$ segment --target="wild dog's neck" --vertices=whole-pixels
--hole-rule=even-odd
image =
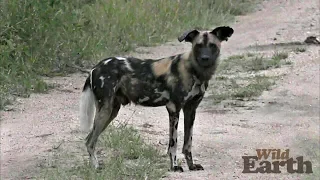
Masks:
[[[213,66],[207,67],[201,67],[197,62],[192,51],[190,51],[181,55],[188,58],[184,58],[186,59],[188,63],[188,71],[196,76],[199,80],[205,82],[203,81],[208,81],[210,80],[212,76],[215,72],[217,66],[217,62],[214,63]]]

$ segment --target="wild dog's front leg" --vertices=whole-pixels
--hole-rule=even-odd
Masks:
[[[183,109],[184,115],[184,141],[182,153],[184,154],[189,168],[189,170],[204,170],[204,168],[199,164],[194,164],[193,162],[191,148],[192,150],[192,144],[193,126],[195,118],[196,110],[196,109],[201,101],[202,99],[202,97],[195,99],[187,103]]]
[[[166,107],[169,114],[169,140],[168,153],[170,160],[170,166],[172,171],[178,171],[183,172],[183,168],[180,166],[178,166],[177,159],[177,154],[176,156],[177,148],[177,131],[178,127],[179,117],[180,108],[176,108],[178,107],[174,104],[175,103],[169,102]]]

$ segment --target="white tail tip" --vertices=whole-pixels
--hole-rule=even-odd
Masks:
[[[86,88],[82,93],[81,97],[80,106],[80,129],[85,132],[88,132],[92,127],[96,110],[96,106],[95,98],[93,92],[90,88]]]

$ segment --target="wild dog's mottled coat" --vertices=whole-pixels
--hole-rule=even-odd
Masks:
[[[233,29],[229,27],[219,27],[211,31],[201,31],[196,30],[188,31],[178,38],[179,41],[192,42],[192,49],[190,52],[156,60],[148,59],[142,60],[131,57],[126,58],[120,57],[111,57],[101,61],[91,70],[90,75],[86,81],[83,90],[84,97],[81,102],[81,121],[85,123],[89,121],[94,115],[94,123],[91,131],[87,138],[86,144],[92,162],[97,169],[99,165],[94,150],[97,139],[100,134],[117,115],[121,105],[125,105],[131,102],[138,105],[154,107],[159,106],[166,106],[169,116],[169,143],[168,152],[171,163],[171,169],[175,171],[183,171],[182,167],[178,166],[176,154],[177,144],[177,132],[180,110],[182,109],[184,113],[184,139],[183,152],[190,170],[199,170],[203,169],[201,165],[193,163],[191,150],[192,144],[193,123],[194,123],[196,109],[201,101],[208,86],[208,82],[214,73],[216,68],[221,46],[221,42],[229,37],[233,34]],[[97,108],[95,117],[93,112],[89,112],[94,108],[87,108],[91,105]],[[94,101],[89,99],[94,97]]]

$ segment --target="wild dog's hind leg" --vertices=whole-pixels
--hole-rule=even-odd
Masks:
[[[183,109],[184,115],[184,140],[183,149],[182,151],[185,156],[189,169],[190,170],[204,170],[202,166],[199,164],[194,164],[193,162],[191,148],[192,150],[192,144],[193,126],[195,118],[196,110],[196,109],[201,101],[202,100],[202,96],[200,97],[198,97],[191,100],[187,103],[186,104]]]
[[[88,136],[87,137],[86,145],[88,153],[89,153],[91,162],[96,169],[100,168],[99,165],[95,150],[96,143],[100,134],[102,133],[112,120],[117,114],[120,107],[120,104],[115,101],[113,104],[113,100],[105,100],[103,104],[99,106],[98,107],[97,113],[94,120],[94,124],[92,130]]]
[[[115,98],[113,105],[113,107],[110,119],[111,121],[109,123],[117,116],[121,106],[120,102],[116,99]],[[107,123],[106,126],[105,125],[104,130],[108,125]]]
[[[176,153],[177,149],[177,131],[178,127],[179,115],[180,109],[175,106],[176,105],[171,102],[169,102],[166,107],[169,114],[169,140],[168,153],[170,160],[170,166],[172,171],[178,171],[183,172],[183,168],[180,166],[178,166]]]

